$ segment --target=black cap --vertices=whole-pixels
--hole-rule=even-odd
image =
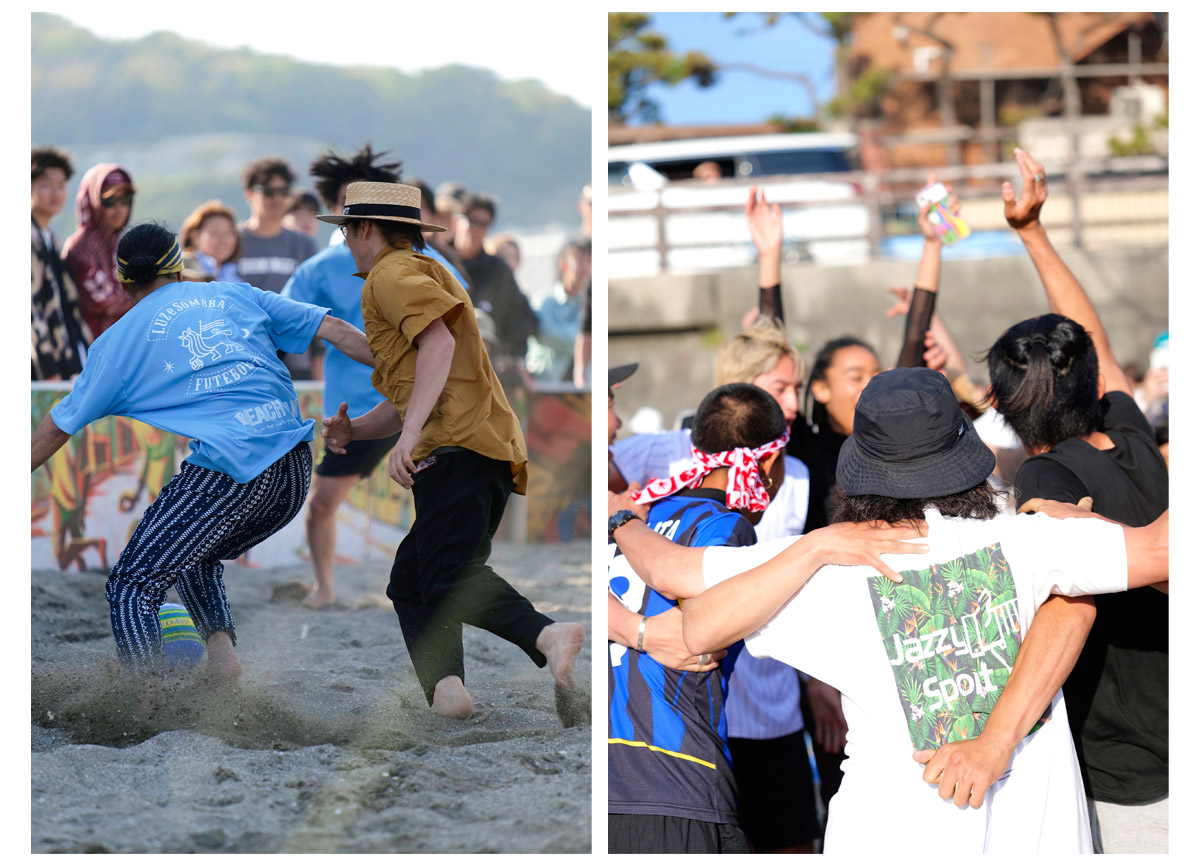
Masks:
[[[848,496],[871,494],[894,498],[933,498],[958,493],[980,484],[991,474],[996,461],[960,407],[948,380],[942,374],[927,368],[898,368],[876,375],[861,393],[855,411],[853,432],[841,448],[836,474],[839,487]]]
[[[615,367],[608,370],[608,384],[610,387],[626,380],[637,370],[639,365],[635,363]]]

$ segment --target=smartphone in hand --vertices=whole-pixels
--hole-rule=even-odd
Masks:
[[[941,182],[922,188],[916,196],[917,205],[922,210],[928,212],[928,216],[942,242],[947,246],[952,245],[970,235],[970,228],[965,220],[951,211],[949,205],[950,194]]]

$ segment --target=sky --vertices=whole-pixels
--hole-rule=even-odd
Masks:
[[[765,28],[758,13],[742,13],[729,20],[716,12],[696,13],[655,13],[649,28],[667,37],[669,46],[678,52],[702,51],[718,64],[747,63],[773,71],[805,74],[813,81],[821,101],[828,101],[834,94],[833,42],[812,32],[788,14],[773,27]],[[716,85],[703,89],[688,81],[673,87],[657,84],[649,93],[660,105],[662,122],[674,125],[698,125],[761,122],[771,115],[814,116],[815,110],[805,88],[796,81],[779,80],[743,71],[729,71],[721,74]]]
[[[408,23],[419,25],[436,19],[435,7],[380,6],[357,3],[354,8],[365,10],[362,18],[339,14],[333,4],[283,6],[250,4],[184,3],[139,4],[62,2],[38,10],[52,12],[107,39],[136,39],[160,29],[221,47],[248,47],[265,54],[286,54],[306,61],[338,65],[381,65],[412,72],[457,63],[492,69],[504,80],[531,78],[542,80],[550,90],[572,97],[587,109],[597,102],[601,87],[596,71],[580,60],[580,43],[572,34],[585,24],[592,30],[601,26],[599,13],[584,21],[584,14],[555,4],[527,17],[513,15],[512,8],[501,4],[472,4],[469,12],[459,16],[453,35],[436,29],[427,33],[417,26],[383,26],[387,10],[396,10]],[[528,37],[537,49],[520,49],[518,37]]]

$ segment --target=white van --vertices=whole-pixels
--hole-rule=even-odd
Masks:
[[[662,225],[667,245],[666,268],[672,271],[692,271],[752,265],[757,257],[745,221],[743,209],[750,184],[763,186],[768,202],[781,204],[784,213],[785,261],[811,260],[821,263],[856,263],[869,257],[869,217],[858,186],[854,182],[831,180],[826,175],[858,170],[856,137],[852,134],[798,133],[695,139],[615,146],[609,148],[609,271],[612,276],[653,274],[660,270],[658,207],[665,209]],[[714,162],[722,177],[710,184],[692,177],[697,165]],[[825,178],[808,180],[791,178],[807,174],[824,174]],[[817,201],[845,201],[809,206]]]

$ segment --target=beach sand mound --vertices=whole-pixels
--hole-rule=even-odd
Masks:
[[[238,626],[238,652],[246,672],[236,685],[212,684],[200,671],[176,674],[153,701],[117,670],[101,573],[34,571],[32,591],[32,851],[78,853],[200,853],[587,852],[591,846],[590,698],[585,688],[568,697],[556,696],[550,673],[537,669],[517,647],[475,628],[465,628],[466,682],[476,704],[473,716],[460,722],[432,715],[416,681],[394,613],[383,595],[388,565],[342,565],[336,571],[339,604],[314,613],[298,603],[311,572],[307,566],[253,570],[229,563],[225,582]],[[528,547],[496,544],[492,565],[547,615],[585,625],[589,637],[575,669],[584,688],[591,674],[589,546],[582,543]]]

